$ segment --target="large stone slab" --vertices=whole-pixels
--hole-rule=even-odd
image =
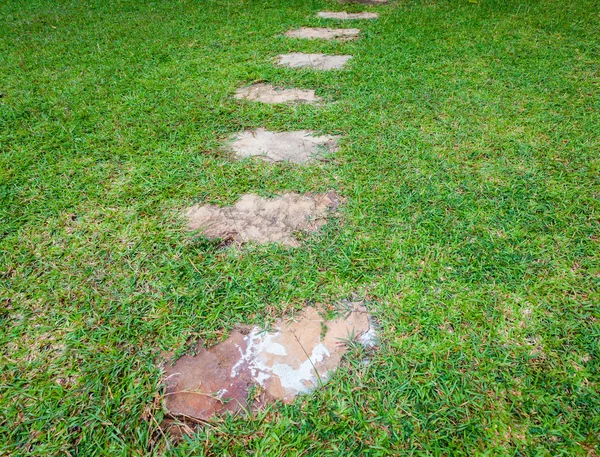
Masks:
[[[376,13],[368,12],[353,13],[341,12],[317,12],[317,17],[328,19],[347,20],[375,19],[376,19],[380,16]]]
[[[328,380],[340,363],[347,350],[347,343],[352,340],[367,346],[374,345],[375,334],[367,309],[356,302],[340,318],[328,321],[324,320],[316,309],[311,307],[304,310],[293,320],[277,320],[269,331],[256,327],[233,331],[227,340],[208,349],[198,346],[195,356],[184,355],[173,365],[165,368],[165,407],[172,414],[203,420],[209,420],[217,415],[260,407],[266,403],[276,401],[291,402],[297,395],[308,393]],[[249,394],[253,388],[258,392],[248,401]]]
[[[335,55],[315,54],[291,53],[278,56],[277,64],[283,66],[294,68],[307,68],[321,70],[330,70],[343,68],[348,61],[353,57],[349,55]]]
[[[389,0],[339,0],[340,3],[362,4],[371,5],[378,5],[385,4],[389,3]]]
[[[326,194],[304,195],[289,193],[276,198],[265,198],[252,194],[242,196],[235,205],[228,207],[221,207],[214,205],[196,205],[186,210],[185,214],[188,220],[188,228],[192,230],[201,230],[206,237],[243,242],[253,241],[262,244],[272,242],[277,242],[287,246],[294,247],[299,246],[299,241],[294,235],[299,231],[314,232],[325,224],[327,215],[330,210],[335,210],[339,204],[339,198],[333,191]]]
[[[289,31],[285,33],[285,36],[293,38],[312,39],[339,40],[348,40],[357,38],[361,30],[354,28],[339,29],[327,28],[317,28],[303,27],[298,29]]]
[[[244,131],[233,136],[230,146],[238,158],[243,158],[255,156],[270,162],[288,162],[303,163],[312,161],[321,157],[326,153],[337,152],[339,136],[323,135],[316,135],[311,131],[303,130],[288,132],[273,132],[260,128],[255,130]]]
[[[234,97],[238,99],[243,99],[270,104],[289,103],[312,103],[320,101],[320,97],[316,96],[315,91],[290,88],[291,89],[278,88],[268,84],[260,83],[238,89]]]

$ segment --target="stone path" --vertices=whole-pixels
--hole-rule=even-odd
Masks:
[[[340,198],[333,192],[311,196],[288,193],[276,198],[270,199],[251,194],[242,196],[235,205],[228,207],[221,207],[214,205],[196,205],[186,210],[185,215],[188,220],[188,228],[192,230],[201,230],[206,237],[241,242],[253,241],[259,243],[277,242],[290,247],[296,247],[300,245],[294,234],[299,231],[314,232],[323,226],[326,222],[327,213],[338,208]]]
[[[303,27],[298,29],[289,31],[285,33],[285,36],[293,38],[311,39],[340,40],[348,40],[357,38],[361,30],[354,28],[341,29],[325,28],[315,28]]]
[[[353,57],[349,55],[335,55],[315,54],[291,53],[278,56],[277,64],[283,66],[294,68],[308,68],[320,70],[326,70],[339,69],[343,68],[348,61]]]
[[[321,98],[316,95],[314,90],[291,89],[277,88],[269,84],[258,83],[247,87],[239,88],[234,96],[237,99],[243,99],[270,104],[287,103],[313,103],[321,101]]]
[[[347,20],[373,19],[376,19],[380,16],[376,13],[366,12],[355,13],[339,12],[317,12],[317,17],[328,19]]]
[[[337,152],[339,136],[324,135],[318,136],[311,131],[303,130],[288,132],[272,132],[261,128],[253,131],[244,131],[233,136],[230,146],[238,158],[257,157],[269,162],[285,162],[306,163],[322,158],[325,154]]]
[[[208,349],[198,346],[195,356],[183,356],[174,365],[165,367],[166,388],[165,406],[173,414],[209,421],[215,414],[261,408],[264,404],[277,400],[290,403],[298,394],[307,393],[328,379],[338,366],[347,350],[346,342],[352,339],[368,347],[374,344],[375,333],[367,309],[356,302],[343,316],[331,321],[324,320],[315,308],[309,307],[304,310],[292,321],[278,320],[268,332],[259,327],[232,331],[227,340]],[[250,387],[259,387],[259,394],[248,402]]]

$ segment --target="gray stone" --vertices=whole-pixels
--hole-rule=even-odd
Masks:
[[[341,12],[318,12],[317,17],[328,19],[349,20],[372,19],[376,19],[380,16],[376,13],[368,12],[353,13]]]
[[[290,247],[296,247],[300,245],[294,234],[300,231],[310,232],[315,231],[325,224],[328,211],[336,209],[339,203],[339,197],[333,192],[311,196],[288,193],[276,198],[265,198],[252,194],[242,196],[232,207],[221,207],[214,205],[196,205],[186,210],[185,215],[188,220],[188,229],[193,230],[201,230],[206,237],[222,239],[226,241],[231,240],[241,243],[251,241],[262,244],[272,242],[277,242]]]
[[[275,162],[288,161],[298,163],[304,163],[320,158],[325,152],[337,152],[339,136],[331,136],[327,135],[315,136],[312,131],[303,130],[288,132],[273,132],[260,128],[253,131],[244,131],[233,136],[230,146],[238,158],[257,156],[266,161]]]
[[[286,103],[313,103],[322,100],[315,95],[315,90],[310,90],[277,88],[269,84],[264,84],[260,83],[238,89],[234,97],[238,99],[243,99],[271,104]]]
[[[341,29],[325,28],[314,28],[304,27],[299,29],[289,31],[284,34],[288,37],[307,39],[344,40],[348,40],[357,38],[361,30],[354,28]]]
[[[320,70],[326,70],[339,69],[343,68],[348,61],[353,57],[349,55],[335,55],[315,54],[291,53],[278,56],[277,65],[286,66],[293,68],[308,68]]]

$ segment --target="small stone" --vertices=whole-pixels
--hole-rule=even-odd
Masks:
[[[270,104],[287,103],[313,103],[322,100],[316,95],[314,90],[290,89],[277,88],[269,84],[265,84],[259,83],[254,85],[238,89],[234,97],[237,99],[243,99]]]
[[[348,61],[353,57],[349,55],[335,55],[315,54],[291,53],[278,56],[277,65],[286,66],[293,68],[308,68],[320,70],[326,70],[339,69],[343,68]]]
[[[318,12],[317,17],[328,19],[349,20],[372,19],[376,19],[380,16],[376,13],[368,12],[353,13],[341,12]]]
[[[278,242],[289,247],[297,247],[300,243],[294,235],[298,231],[312,232],[316,231],[326,223],[327,213],[331,210],[335,210],[339,203],[339,197],[333,192],[311,196],[288,193],[276,198],[265,198],[252,194],[242,196],[235,205],[227,207],[221,207],[214,205],[196,205],[190,208],[185,212],[190,230],[201,230],[206,237],[243,242],[253,241],[262,244],[272,242]]]
[[[330,153],[338,151],[338,142],[339,136],[331,136],[327,135],[315,136],[314,132],[303,130],[288,132],[273,132],[261,128],[251,131],[244,131],[233,136],[231,146],[237,157],[242,158],[257,156],[266,161],[273,162],[281,162],[285,161],[299,163],[309,162],[322,157],[324,153]]]
[[[333,40],[337,39],[346,40],[357,38],[361,30],[354,28],[343,29],[323,28],[312,28],[304,27],[299,29],[289,31],[284,34],[288,37],[307,39],[318,39]]]
[[[227,340],[208,349],[198,346],[195,356],[183,356],[173,365],[165,368],[165,382],[166,386],[165,407],[172,415],[181,415],[203,420],[209,420],[219,414],[242,411],[249,408],[258,409],[268,403],[278,400],[289,403],[298,395],[308,393],[329,379],[340,363],[347,350],[346,342],[353,340],[370,348],[376,338],[368,310],[359,303],[352,303],[345,316],[329,321],[323,319],[316,308],[307,307],[293,321],[277,320],[269,331],[256,327],[233,331]],[[249,403],[248,398],[251,387],[257,387],[260,391]]]

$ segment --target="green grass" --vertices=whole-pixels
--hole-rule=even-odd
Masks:
[[[0,455],[212,455],[303,456],[466,455],[598,455],[600,438],[600,18],[598,1],[401,1],[381,8],[344,7],[324,0],[35,1],[7,0],[0,7]],[[287,406],[277,405],[251,419],[227,417],[173,448],[156,428],[163,416],[158,397],[161,375],[154,362],[161,350],[185,351],[199,338],[216,342],[237,322],[260,323],[311,302],[333,302],[356,294],[368,299],[381,325],[381,347],[366,367],[354,353],[326,387]],[[180,209],[198,202],[232,204],[244,193],[316,192],[334,189],[346,199],[337,218],[295,250],[266,245],[226,249],[184,230]],[[230,133],[255,126],[277,130],[306,128],[345,136],[333,161],[308,167],[230,161],[219,146]],[[329,43],[286,39],[277,35],[293,27],[338,24],[313,17],[324,9],[381,12],[379,21],[359,21],[363,36],[357,42]],[[235,88],[260,79],[278,85],[313,88],[329,102],[321,106],[270,106],[234,101]],[[271,65],[276,54],[297,51],[354,54],[349,70],[331,73],[284,69]]]

